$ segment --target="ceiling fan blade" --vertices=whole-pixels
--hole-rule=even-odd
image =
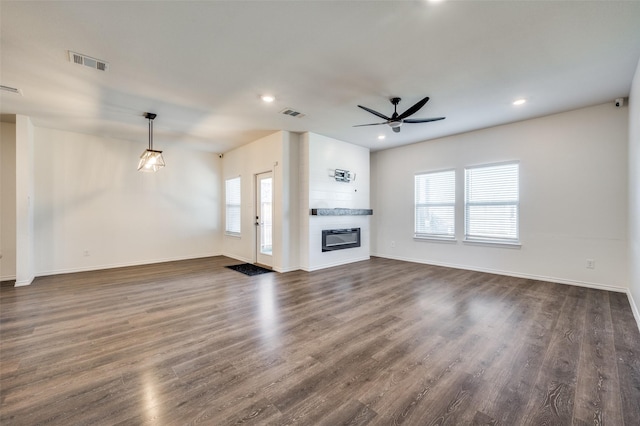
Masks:
[[[387,120],[390,120],[390,118],[384,115],[383,114],[369,108],[360,105],[356,105],[359,107],[379,117],[380,118]]]
[[[352,127],[358,127],[369,126],[380,125],[389,124],[386,122],[382,122],[384,123],[375,123],[369,124],[355,125]]]
[[[415,119],[404,119],[403,122],[406,123],[423,123],[437,121],[445,119],[447,117],[439,117],[435,118],[431,118]]]
[[[426,97],[421,100],[408,109],[403,113],[396,118],[400,120],[401,120],[412,115],[422,108],[429,100],[431,98],[427,97]]]

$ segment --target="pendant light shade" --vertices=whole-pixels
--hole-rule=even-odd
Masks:
[[[166,165],[162,155],[162,151],[154,150],[153,147],[153,121],[157,115],[156,114],[147,112],[144,116],[149,120],[149,148],[144,151],[140,157],[138,165],[138,171],[149,172],[155,172]]]

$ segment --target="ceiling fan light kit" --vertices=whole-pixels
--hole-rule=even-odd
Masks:
[[[397,114],[397,105],[402,99],[398,97],[394,97],[389,100],[394,106],[394,112],[390,118],[385,115],[369,108],[359,105],[358,107],[387,121],[384,122],[359,125],[355,125],[354,127],[370,126],[377,125],[383,125],[385,124],[392,128],[395,133],[399,133],[403,124],[406,123],[423,123],[437,121],[445,119],[446,117],[427,118],[419,119],[410,119],[409,117],[417,112],[429,101],[430,97],[425,97],[409,108],[401,114]]]
[[[137,170],[145,172],[155,172],[166,165],[162,155],[162,151],[154,150],[153,147],[153,121],[157,115],[153,113],[146,112],[144,115],[149,121],[149,148],[144,151],[140,157]]]

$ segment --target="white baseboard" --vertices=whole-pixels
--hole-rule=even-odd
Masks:
[[[54,275],[101,270],[144,265],[177,261],[194,259],[218,256],[223,255],[220,253],[208,253],[206,254],[197,254],[186,256],[159,259],[143,260],[138,261],[114,264],[95,265],[83,267],[68,268],[62,269],[43,271],[39,271],[35,276],[45,276]],[[15,286],[19,286],[17,282]]]
[[[640,329],[640,312],[631,292],[632,291],[627,291],[627,294],[632,311],[637,324],[639,331]]]
[[[289,268],[274,267],[273,270],[279,273],[283,273],[290,272],[302,269],[298,267],[287,267]]]
[[[232,255],[223,253],[221,255],[226,257],[240,261],[240,262],[253,264],[255,262],[251,259],[242,257],[243,256]]]
[[[303,267],[299,268],[307,272],[310,272],[328,268],[345,265],[348,264],[368,260],[370,260],[370,256],[363,256],[365,257],[344,260],[339,262],[329,263],[312,267],[314,268]]]
[[[31,277],[23,280],[16,280],[14,287],[21,287],[30,285],[34,281],[35,277]]]
[[[0,276],[0,282],[5,281],[14,281],[16,280],[16,276],[14,275],[9,275],[5,276]]]
[[[499,270],[488,268],[474,267],[466,265],[452,264],[444,262],[437,262],[421,259],[417,259],[386,255],[372,254],[374,256],[409,262],[439,266],[494,274],[535,280],[563,284],[609,291],[628,293],[628,289],[625,287],[615,286],[598,283],[594,283],[561,278],[522,273],[510,271]]]

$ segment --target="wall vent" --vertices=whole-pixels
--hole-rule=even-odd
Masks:
[[[279,112],[282,114],[287,115],[298,118],[301,118],[305,116],[305,114],[298,111],[296,111],[291,108],[286,108]]]
[[[110,65],[105,61],[90,57],[89,56],[70,51],[69,52],[69,61],[79,65],[83,65],[101,71],[108,71]]]
[[[20,95],[22,95],[22,93],[21,89],[11,87],[2,85],[0,85],[0,90]]]

